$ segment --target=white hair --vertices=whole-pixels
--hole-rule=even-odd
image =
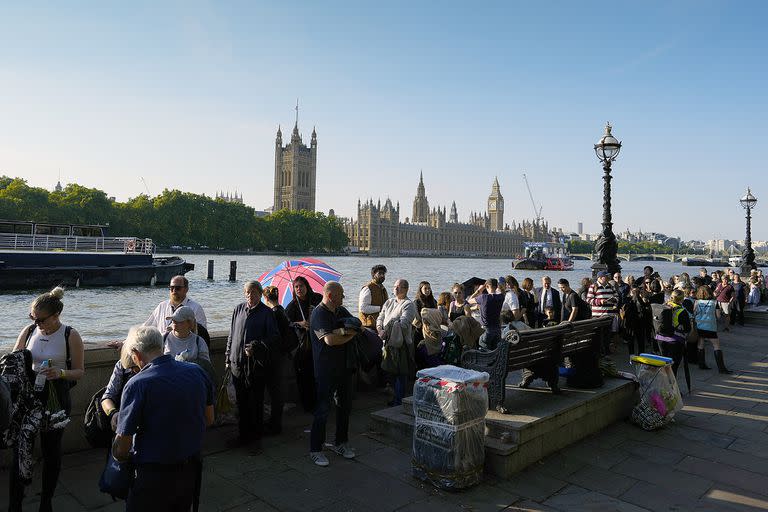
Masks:
[[[135,326],[130,329],[125,344],[127,353],[134,351],[144,354],[148,354],[159,351],[163,352],[163,336],[155,327],[147,326]]]

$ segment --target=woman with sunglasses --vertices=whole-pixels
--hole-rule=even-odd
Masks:
[[[19,334],[14,350],[28,349],[31,354],[33,370],[45,376],[46,382],[39,396],[42,403],[47,404],[50,393],[55,393],[59,403],[68,417],[71,411],[71,402],[70,389],[84,375],[84,348],[82,339],[78,332],[62,323],[60,317],[63,307],[62,299],[64,292],[63,288],[57,287],[51,291],[38,296],[31,305],[29,318],[34,322]],[[62,459],[61,445],[63,434],[63,428],[54,428],[40,433],[43,460],[42,475],[42,488],[39,511],[52,511],[52,500],[60,471]],[[15,471],[10,471],[9,511],[21,511],[25,483]],[[18,467],[19,450],[14,447],[14,467]],[[50,361],[50,365],[43,367],[43,361]]]

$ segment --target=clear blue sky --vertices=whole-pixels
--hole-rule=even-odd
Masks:
[[[216,189],[240,190],[247,203],[261,210],[272,204],[275,129],[291,132],[296,98],[300,98],[299,126],[306,142],[315,125],[319,140],[317,208],[351,217],[359,197],[390,198],[401,203],[401,217],[409,216],[421,168],[431,206],[457,203],[461,220],[484,207],[494,176],[498,176],[506,202],[506,221],[532,217],[532,209],[520,174],[527,172],[534,194],[550,224],[572,231],[580,219],[589,233],[599,231],[602,206],[601,170],[592,148],[609,119],[624,147],[614,167],[614,229],[655,230],[690,238],[743,238],[744,219],[738,200],[749,184],[760,201],[754,214],[753,239],[768,239],[768,179],[766,175],[766,71],[768,2],[673,2],[378,2],[179,2],[26,3],[0,7],[0,172],[50,188],[61,171],[62,181],[98,187],[121,200],[143,193],[143,176],[153,195],[168,187],[213,195]]]

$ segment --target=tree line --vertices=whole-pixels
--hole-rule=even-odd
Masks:
[[[70,183],[63,190],[51,192],[42,188],[29,186],[24,179],[0,176],[0,219],[71,224],[109,224],[109,236],[132,236],[151,238],[158,245],[206,246],[213,249],[302,252],[338,252],[349,244],[340,219],[317,212],[282,210],[266,216],[256,216],[255,208],[178,190],[166,190],[154,197],[143,194],[123,202],[112,201],[103,190]]]

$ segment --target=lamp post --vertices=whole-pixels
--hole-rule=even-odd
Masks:
[[[592,267],[594,275],[601,271],[606,271],[612,274],[621,270],[617,254],[618,246],[616,238],[612,230],[611,203],[611,164],[617,157],[621,148],[621,143],[611,134],[612,126],[607,122],[604,135],[594,147],[596,155],[603,165],[604,177],[603,213],[602,226],[602,231],[595,244],[595,251],[599,259]]]
[[[740,199],[740,204],[746,211],[746,231],[745,248],[743,252],[742,274],[748,275],[751,270],[756,269],[754,251],[751,242],[751,210],[755,207],[757,200],[752,194],[750,188],[748,188],[746,195]]]

